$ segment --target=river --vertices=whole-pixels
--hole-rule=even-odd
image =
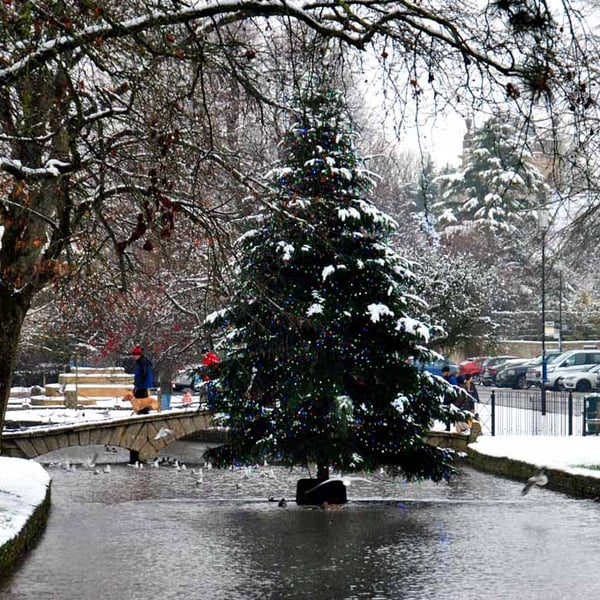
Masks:
[[[350,481],[348,504],[339,509],[301,508],[293,502],[296,480],[307,472],[269,466],[232,470],[200,469],[204,447],[194,442],[175,442],[162,453],[186,465],[185,470],[168,464],[140,469],[126,465],[127,453],[99,450],[97,470],[80,466],[73,472],[55,464],[47,467],[53,479],[51,516],[42,538],[12,577],[0,584],[0,599],[9,600],[285,599],[349,600],[354,599],[459,600],[533,599],[555,600],[596,598],[600,596],[599,555],[600,503],[575,499],[540,488],[522,497],[521,484],[464,467],[450,484],[410,483],[378,475]],[[89,448],[70,449],[72,462],[80,461],[91,453]],[[106,462],[112,463],[110,473],[103,473]]]

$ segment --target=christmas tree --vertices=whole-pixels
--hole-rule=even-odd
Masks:
[[[317,465],[317,478],[327,478],[330,466],[341,471],[367,471],[384,466],[399,470],[408,478],[447,479],[452,471],[452,454],[424,443],[423,436],[435,419],[445,419],[445,409],[440,403],[444,385],[413,365],[431,356],[425,345],[436,330],[428,321],[424,304],[414,293],[415,276],[410,263],[399,256],[387,242],[396,223],[365,198],[373,182],[355,148],[355,138],[339,93],[314,92],[294,109],[292,123],[281,144],[283,160],[270,174],[276,190],[239,241],[239,262],[230,306],[209,316],[208,327],[221,330],[223,341],[217,393],[209,404],[219,424],[230,428],[229,443],[215,452],[221,460],[249,463],[275,459],[286,465]]]

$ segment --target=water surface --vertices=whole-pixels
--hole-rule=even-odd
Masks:
[[[120,462],[107,474],[80,467],[72,473],[59,466],[47,467],[53,478],[51,515],[43,538],[12,578],[0,585],[2,600],[49,599],[228,599],[441,599],[536,599],[557,600],[600,597],[600,575],[597,568],[600,504],[540,489],[521,497],[521,484],[465,468],[450,484],[410,483],[369,474],[372,483],[354,480],[349,489],[350,503],[339,509],[325,510],[294,505],[295,481],[308,473],[269,466],[249,470],[198,470],[204,447],[188,442],[176,442],[165,450],[188,466],[182,471],[171,465],[139,470]],[[101,447],[99,462],[121,460],[127,455],[106,453]],[[89,454],[89,449],[79,449],[80,457]]]

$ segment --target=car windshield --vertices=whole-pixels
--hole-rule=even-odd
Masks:
[[[555,355],[547,356],[546,362],[547,364],[554,363],[559,356],[561,355],[559,354],[553,354]],[[538,355],[538,357],[532,360],[529,364],[533,366],[540,365],[541,365],[542,361],[542,357]]]

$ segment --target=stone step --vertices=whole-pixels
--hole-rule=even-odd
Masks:
[[[65,406],[65,400],[63,396],[55,396],[51,397],[45,396],[32,396],[30,400],[30,406]]]
[[[44,392],[45,396],[51,397],[58,396],[62,396],[62,388],[63,386],[57,383],[53,383],[51,384],[46,384],[44,388]]]
[[[124,367],[88,367],[80,366],[78,367],[71,367],[71,373],[90,374],[104,374],[108,375],[113,374],[125,373]]]
[[[121,408],[125,410],[131,410],[131,404],[122,402],[122,397],[90,396],[80,396],[76,399],[72,398],[68,395],[64,396],[56,396],[50,397],[41,395],[39,396],[33,396],[27,401],[32,407],[39,406],[67,406],[73,408],[77,406],[86,406],[109,407],[113,409],[117,408]],[[22,408],[23,404],[22,402],[18,408]]]
[[[66,396],[76,396],[81,399],[87,397],[119,398],[123,398],[124,395],[132,391],[132,382],[129,384],[123,384],[119,385],[115,384],[83,384],[79,383],[78,385],[70,384],[64,386],[63,394]]]
[[[118,384],[125,385],[133,383],[133,375],[122,372],[116,373],[76,372],[78,373],[69,373],[59,374],[58,379],[59,384],[65,385],[77,383],[82,384]]]

